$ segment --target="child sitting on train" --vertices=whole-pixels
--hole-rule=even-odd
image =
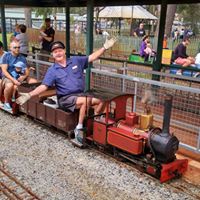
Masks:
[[[155,52],[152,48],[150,41],[147,41],[146,49],[144,49],[144,52],[150,56],[155,56],[156,53]]]
[[[25,71],[21,70],[25,68],[25,64],[22,62],[20,61],[15,64],[14,65],[15,68],[14,69],[11,73],[12,77],[17,80],[18,80],[20,76],[24,74],[24,72]],[[17,89],[17,85],[14,85],[12,97],[12,101],[15,101],[15,98]]]

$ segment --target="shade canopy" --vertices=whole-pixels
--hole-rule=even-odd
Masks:
[[[105,7],[99,14],[99,18],[128,18],[141,19],[145,19],[156,20],[157,18],[141,6],[113,6],[109,7]]]

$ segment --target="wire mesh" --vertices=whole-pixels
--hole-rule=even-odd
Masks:
[[[119,92],[119,91],[136,95],[135,110],[137,113],[141,114],[144,112],[144,108],[141,102],[141,98],[143,97],[145,90],[151,90],[153,95],[153,101],[150,105],[151,111],[154,116],[154,125],[162,128],[163,117],[164,107],[164,101],[167,94],[172,95],[173,97],[173,104],[171,116],[171,121],[170,132],[176,135],[180,141],[183,145],[189,145],[192,149],[196,149],[196,151],[199,151],[198,146],[199,142],[200,118],[200,91],[197,93],[188,90],[188,87],[182,87],[178,88],[178,86],[174,84],[174,88],[168,88],[164,82],[162,86],[160,86],[159,81],[157,85],[154,81],[148,81],[148,83],[142,81],[142,79],[137,79],[134,81],[133,77],[127,76],[116,74],[112,75],[102,71],[93,70],[92,77],[92,88],[100,87],[109,90]]]

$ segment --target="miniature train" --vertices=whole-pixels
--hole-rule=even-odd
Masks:
[[[170,118],[172,103],[172,97],[168,96],[165,101],[165,107],[163,125],[162,129],[153,126],[153,115],[149,112],[140,115],[132,111],[133,109],[133,94],[118,94],[98,89],[90,92],[91,93],[98,98],[102,98],[105,102],[106,112],[98,115],[89,114],[85,120],[85,130],[83,133],[83,147],[92,146],[102,149],[114,156],[133,163],[143,171],[157,178],[162,182],[170,180],[183,174],[187,169],[188,163],[187,159],[177,160],[175,154],[177,152],[179,144],[177,137],[169,133]],[[73,143],[71,131],[74,129],[78,121],[78,110],[73,113],[64,111],[52,106],[45,105],[41,102],[46,98],[55,94],[55,90],[52,89],[41,95],[30,99],[28,102],[23,105],[18,107],[16,103],[12,103],[13,109],[12,113],[15,114],[20,111],[30,116],[67,133]],[[33,83],[32,86],[25,84],[19,87],[19,92],[28,92],[38,85]],[[126,111],[131,109],[131,112]]]

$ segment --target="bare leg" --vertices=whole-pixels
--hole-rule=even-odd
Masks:
[[[94,112],[95,115],[100,114],[102,111],[103,113],[104,106],[104,102],[99,99],[95,98],[92,98],[92,105],[94,108],[95,109]]]
[[[76,103],[76,108],[80,109],[79,112],[79,122],[77,123],[82,124],[83,124],[83,123],[85,116],[87,107],[88,108],[89,108],[91,100],[91,98],[85,97],[78,97]]]
[[[192,64],[191,60],[187,59],[187,60],[183,65],[183,67],[186,67]]]
[[[13,89],[13,83],[7,83],[5,84],[4,95],[5,99],[5,103],[8,103],[10,100],[12,95]]]
[[[37,83],[38,81],[36,79],[29,77],[27,79],[27,83],[29,84],[33,83]]]
[[[17,89],[17,85],[14,85],[13,88],[13,92],[12,97],[15,98]]]

